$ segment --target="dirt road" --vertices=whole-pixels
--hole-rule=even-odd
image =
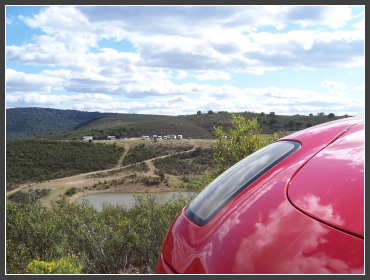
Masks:
[[[36,183],[24,184],[13,190],[7,192],[6,195],[9,195],[23,189],[27,190],[33,188],[33,189],[48,188],[52,189],[50,194],[40,200],[44,205],[49,206],[51,202],[57,200],[69,189],[73,187],[77,188],[79,191],[68,199],[72,202],[81,196],[94,193],[103,192],[115,192],[138,193],[146,191],[152,192],[171,191],[175,190],[172,186],[179,183],[179,179],[174,176],[166,175],[167,183],[162,182],[157,186],[148,188],[143,183],[127,184],[122,184],[110,187],[107,189],[94,190],[90,188],[99,182],[110,181],[135,173],[126,171],[119,172],[109,175],[107,175],[109,171],[119,170],[124,168],[120,165],[128,150],[127,147],[125,154],[120,159],[115,168],[85,173],[63,178],[56,179],[40,183]],[[153,158],[145,161],[149,168],[149,170],[140,174],[140,176],[156,176],[154,173],[155,168],[152,162]],[[210,147],[212,142],[191,140],[187,143],[194,145],[192,151],[199,147]],[[98,177],[88,176],[98,173],[107,173],[106,176],[100,178]],[[165,155],[156,158],[163,158],[171,155]],[[188,152],[190,151],[178,152],[181,153]]]

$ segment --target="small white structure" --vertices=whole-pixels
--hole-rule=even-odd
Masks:
[[[162,140],[162,136],[160,135],[158,135],[157,138],[158,140]]]
[[[93,140],[93,137],[91,136],[84,136],[83,135],[82,140]]]
[[[172,139],[176,139],[176,135],[172,135]]]
[[[182,140],[182,135],[177,135],[177,139],[180,140]]]
[[[167,136],[165,134],[163,137],[163,140],[167,140]]]
[[[107,135],[106,140],[116,140],[116,137],[114,136],[108,136]]]
[[[141,138],[141,140],[148,140],[149,138],[149,136],[146,136],[144,134]]]
[[[171,135],[167,135],[167,140],[170,140],[171,139]]]
[[[153,140],[157,140],[157,135],[153,135]]]

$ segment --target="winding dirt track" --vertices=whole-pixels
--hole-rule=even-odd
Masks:
[[[123,175],[129,175],[129,172],[110,175],[103,178],[92,178],[90,175],[98,173],[107,172],[122,169],[121,163],[127,152],[128,148],[127,147],[125,152],[118,162],[115,168],[90,172],[62,178],[51,180],[46,182],[25,184],[21,185],[17,188],[7,192],[6,195],[10,195],[23,189],[30,188],[38,189],[43,188],[49,188],[53,189],[51,194],[41,199],[41,202],[46,205],[50,205],[51,201],[55,201],[59,199],[62,194],[71,187],[75,187],[80,190],[78,193],[70,197],[69,201],[75,201],[78,197],[93,193],[102,192],[120,192],[135,193],[147,191],[152,192],[170,191],[174,189],[162,183],[158,186],[149,188],[141,183],[131,184],[125,184],[119,185],[103,190],[85,190],[86,187],[92,186],[100,181],[110,181],[118,178]],[[155,168],[152,162],[154,159],[161,158],[194,150],[198,147],[210,147],[213,141],[209,140],[203,140],[199,141],[195,140],[190,140],[188,143],[193,145],[193,149],[189,150],[153,158],[145,161],[150,169],[146,172],[141,174],[141,176],[156,176],[154,173]],[[170,181],[175,182],[176,180],[167,176],[167,180]]]

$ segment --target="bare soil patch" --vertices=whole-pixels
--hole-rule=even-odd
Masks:
[[[95,193],[106,192],[138,193],[142,193],[146,191],[151,192],[161,192],[174,191],[179,190],[174,187],[181,181],[175,176],[166,175],[167,182],[162,182],[155,186],[148,187],[143,183],[132,183],[130,182],[113,186],[106,189],[92,189],[90,188],[99,182],[109,181],[134,174],[134,172],[127,172],[127,171],[102,177],[97,177],[87,176],[101,172],[105,172],[122,169],[121,162],[125,155],[125,153],[118,162],[116,167],[111,169],[91,172],[63,178],[37,183],[25,184],[5,194],[9,195],[23,189],[27,190],[27,188],[40,189],[52,189],[51,193],[40,200],[45,206],[50,206],[52,201],[57,201],[69,189],[73,187],[77,188],[77,193],[69,198],[69,202],[73,202],[82,196]],[[191,139],[193,140],[168,140],[171,141],[180,141],[185,143],[194,145],[194,149],[198,147],[206,148],[212,146],[213,142],[212,140]],[[128,140],[107,140],[106,143],[121,145],[125,147],[126,151],[132,146],[147,140],[130,139]],[[149,165],[149,170],[146,172],[138,173],[137,176],[145,176],[158,177],[154,173],[155,168],[152,159],[144,161]],[[160,140],[165,144],[167,140]]]

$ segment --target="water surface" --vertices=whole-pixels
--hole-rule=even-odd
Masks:
[[[120,205],[125,206],[130,209],[134,204],[135,200],[134,195],[142,195],[138,193],[134,194],[126,193],[111,193],[105,192],[103,193],[98,193],[86,195],[78,198],[76,202],[82,204],[83,200],[87,200],[98,212],[102,211],[103,203],[107,203],[115,205],[119,204]],[[157,197],[160,203],[164,203],[171,199],[174,194],[176,195],[180,194],[185,197],[198,194],[196,192],[176,191],[168,192],[149,193]]]

